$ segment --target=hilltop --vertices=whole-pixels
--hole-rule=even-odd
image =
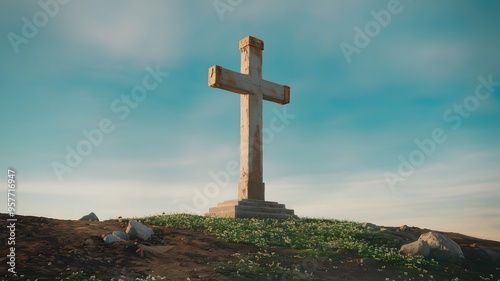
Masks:
[[[500,253],[500,242],[471,237],[456,233],[439,232],[459,244],[466,258],[459,262],[439,262],[419,257],[404,256],[398,252],[401,245],[409,243],[430,230],[416,227],[380,227],[365,223],[319,219],[264,220],[220,219],[181,214],[155,216],[137,219],[154,230],[154,235],[147,241],[128,241],[109,245],[104,243],[103,236],[117,230],[125,230],[129,220],[85,221],[65,220],[28,216],[17,216],[15,235],[16,278],[9,272],[3,271],[0,276],[5,280],[134,280],[162,280],[151,276],[162,276],[169,280],[496,280],[500,280],[500,260],[493,258]],[[9,232],[2,230],[0,239],[8,250]],[[6,253],[3,249],[0,261],[3,265],[9,261]],[[7,214],[0,214],[0,220],[6,222]]]

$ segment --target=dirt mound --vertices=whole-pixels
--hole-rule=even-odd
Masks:
[[[175,229],[164,227],[151,226],[154,232],[153,238],[146,242],[130,241],[108,245],[103,242],[102,236],[116,230],[125,230],[128,220],[112,220],[99,222],[50,219],[41,217],[17,216],[15,235],[16,278],[10,273],[5,265],[10,260],[7,256],[9,232],[2,230],[0,237],[3,246],[0,258],[0,263],[4,265],[0,277],[4,280],[55,280],[75,272],[83,271],[89,275],[94,275],[102,280],[132,280],[149,275],[167,277],[167,280],[231,280],[250,280],[232,271],[217,267],[221,262],[237,263],[240,258],[237,253],[254,253],[261,250],[257,246],[222,241],[207,233],[200,231]],[[409,280],[410,275],[405,275],[403,271],[370,259],[362,259],[352,252],[339,250],[339,259],[303,258],[294,250],[278,248],[270,249],[281,257],[284,264],[297,265],[301,270],[313,272],[312,280],[386,280]],[[450,279],[458,276],[462,280],[478,280],[479,276],[496,280],[500,278],[500,263],[491,259],[484,249],[500,252],[500,243],[475,238],[453,233],[443,233],[462,246],[466,259],[462,264],[451,264],[432,273],[435,279],[439,277]],[[417,228],[404,231],[418,236],[425,231]],[[8,215],[0,213],[0,220],[7,224]]]

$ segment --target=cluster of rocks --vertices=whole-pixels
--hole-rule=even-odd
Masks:
[[[151,238],[154,233],[152,229],[141,223],[134,220],[130,220],[125,231],[117,230],[113,231],[107,235],[103,235],[102,238],[106,244],[110,245],[115,243],[131,241],[148,241],[147,245],[135,242],[131,243],[137,248],[136,252],[139,256],[143,257],[151,255],[160,255],[175,247],[170,245],[150,245],[155,243]],[[94,213],[91,213],[79,219],[82,221],[100,221]],[[89,238],[82,244],[85,246],[90,246],[94,245],[94,240]]]
[[[433,231],[425,231],[419,228],[405,225],[398,227],[383,227],[370,223],[364,222],[359,227],[368,231],[382,232],[384,236],[392,238],[396,243],[401,244],[400,252],[404,254],[415,256],[419,255],[429,259],[434,259],[438,261],[445,262],[461,263],[465,259],[465,255],[476,261],[497,263],[500,264],[500,254],[490,249],[474,244],[467,245],[467,244],[460,245],[448,237],[440,233]]]
[[[103,239],[106,244],[112,244],[118,242],[123,242],[123,241],[139,239],[140,240],[147,241],[153,234],[153,230],[150,228],[134,220],[129,221],[129,222],[125,232],[123,231],[114,231],[110,234],[106,235]]]
[[[460,262],[465,258],[461,248],[458,244],[449,238],[439,233],[431,231],[422,234],[418,238],[412,231],[418,228],[408,227],[406,224],[397,228],[381,227],[371,223],[363,223],[360,227],[367,230],[372,231],[388,232],[396,235],[394,241],[398,243],[403,243],[403,241],[413,241],[400,247],[400,252],[405,254],[414,256],[419,255],[429,259],[433,259],[441,261],[452,262]]]
[[[103,239],[106,244],[112,244],[117,242],[121,242],[129,240],[134,240],[139,239],[137,240],[147,241],[154,233],[152,229],[134,220],[130,220],[126,229],[126,231],[114,231],[109,234],[104,236]],[[99,221],[99,220],[95,213],[91,212],[90,214],[86,215],[79,219],[81,221]]]
[[[134,220],[130,220],[127,227],[125,232],[121,231],[114,231],[110,234],[106,235],[103,239],[106,244],[110,244],[132,240],[148,241],[153,234],[154,234],[152,229]],[[151,255],[160,255],[175,247],[167,245],[146,245],[139,243],[135,243],[137,247],[136,253],[140,256],[143,257]]]

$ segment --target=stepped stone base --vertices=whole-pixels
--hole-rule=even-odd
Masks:
[[[285,205],[270,201],[250,199],[235,200],[237,199],[221,202],[215,207],[210,208],[208,213],[204,215],[209,216],[232,218],[271,218],[286,219],[294,216],[294,210],[290,209],[286,209]]]

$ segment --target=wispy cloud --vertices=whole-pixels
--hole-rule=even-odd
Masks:
[[[114,58],[152,61],[180,59],[183,54],[184,35],[188,30],[190,24],[184,11],[185,6],[173,2],[151,1],[146,5],[137,1],[109,1],[105,3],[89,2],[75,2],[68,6],[64,13],[65,21],[60,24],[65,26],[65,33],[81,47],[88,49],[93,49],[99,52],[103,52],[109,57]]]

